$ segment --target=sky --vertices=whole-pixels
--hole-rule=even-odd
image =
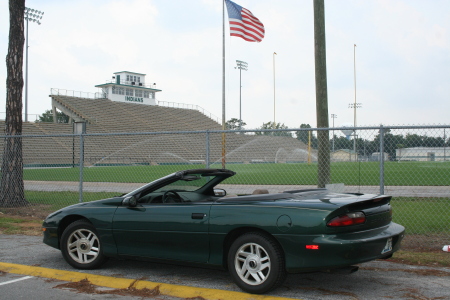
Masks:
[[[45,12],[41,24],[29,23],[29,58],[28,113],[31,121],[51,107],[50,92],[52,88],[95,93],[99,91],[95,86],[110,80],[114,72],[127,71],[147,74],[145,83],[156,83],[156,88],[163,90],[155,97],[160,101],[198,105],[221,120],[222,116],[222,0],[29,0],[25,6]],[[355,102],[362,104],[357,110],[357,126],[398,125],[429,125],[450,123],[450,0],[325,0],[325,13],[329,124],[336,127],[353,124],[354,112],[348,105]],[[258,128],[264,123],[274,120],[290,128],[298,128],[302,124],[317,125],[316,116],[314,49],[313,0],[235,0],[236,3],[250,10],[265,25],[265,38],[259,43],[247,42],[237,37],[230,37],[227,22],[225,34],[226,119],[239,118],[240,113],[247,129]],[[9,21],[8,1],[0,1],[0,96],[0,118],[4,118],[6,98],[6,56],[8,47]],[[248,62],[248,71],[242,71],[241,98],[242,107],[240,111],[239,70],[235,68],[237,60]]]

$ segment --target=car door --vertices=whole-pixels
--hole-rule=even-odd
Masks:
[[[113,234],[116,242],[119,255],[128,255],[152,258],[200,262],[204,263],[208,261],[209,255],[209,239],[208,235],[209,217],[211,202],[185,202],[181,203],[141,204],[135,207],[123,206],[118,208],[113,219]]]

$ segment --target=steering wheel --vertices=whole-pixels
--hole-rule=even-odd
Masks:
[[[164,203],[170,203],[172,202],[179,203],[183,202],[183,200],[181,196],[176,192],[172,190],[168,190],[163,194],[162,201]]]

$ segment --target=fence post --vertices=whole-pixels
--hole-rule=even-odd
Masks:
[[[210,167],[210,134],[208,129],[206,132],[206,155],[205,160],[206,168],[209,169]]]
[[[79,166],[80,170],[79,175],[79,201],[80,203],[83,202],[83,177],[84,159],[84,138],[83,133],[80,133],[80,159]]]
[[[383,125],[380,125],[380,132],[379,130],[380,136],[380,160],[379,158],[380,166],[380,194],[384,194],[384,130]]]

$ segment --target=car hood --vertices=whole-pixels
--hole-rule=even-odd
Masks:
[[[111,206],[115,207],[120,206],[123,200],[123,197],[113,197],[115,198],[111,198],[93,201],[80,203],[65,207],[54,212],[50,214],[47,218],[48,218],[56,214],[58,214],[70,211],[80,209],[78,208],[95,207],[111,207]]]

